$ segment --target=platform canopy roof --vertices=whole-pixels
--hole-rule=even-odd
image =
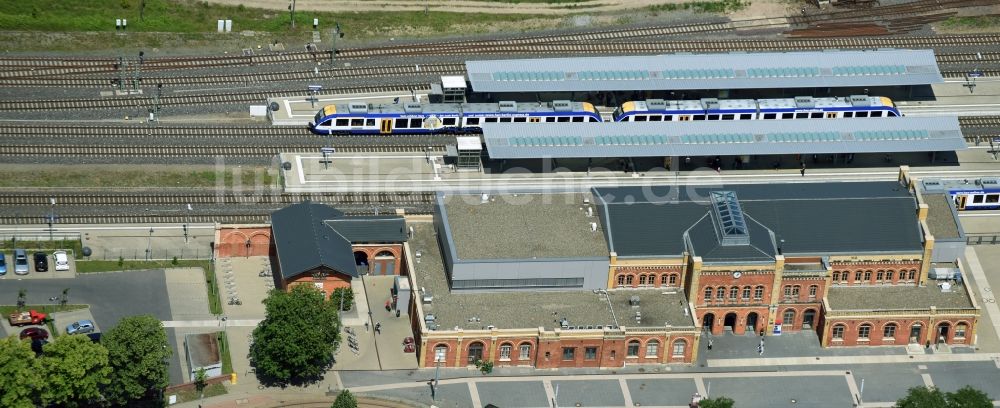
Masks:
[[[631,157],[798,154],[921,152],[965,150],[967,146],[960,129],[957,117],[904,117],[894,118],[818,119],[782,120],[661,122],[547,123],[483,123],[483,133],[490,159]]]
[[[912,50],[880,49],[876,50],[837,50],[793,52],[690,54],[500,60],[466,61],[466,68],[473,90],[479,92],[620,91],[649,90],[732,89],[898,86],[943,83],[933,50]]]

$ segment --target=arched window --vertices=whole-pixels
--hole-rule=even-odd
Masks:
[[[716,295],[717,301],[723,301],[725,298],[725,287],[719,286],[721,287],[718,287]]]
[[[764,290],[764,286],[756,286],[754,290],[754,299],[757,300],[762,300]]]
[[[677,284],[677,280],[678,274],[668,274],[669,280],[668,282],[670,286],[671,284],[672,286]]]
[[[646,344],[646,351],[645,358],[653,358],[657,357],[658,353],[659,342],[656,340],[649,340]]]
[[[482,360],[484,347],[483,343],[479,342],[474,342],[469,345],[468,350],[468,355],[467,364],[471,365],[476,363],[476,361]]]
[[[840,274],[842,274],[838,271],[834,271],[832,275],[832,281],[835,282],[839,281],[840,279]]]
[[[818,290],[818,286],[816,285],[810,285],[809,288],[808,296],[811,298],[815,298],[817,295]]]
[[[792,287],[792,296],[794,297],[798,297],[800,293],[800,285],[796,285]]]
[[[617,280],[617,285],[619,286],[623,286],[625,282],[625,275],[618,275]]]
[[[639,275],[639,285],[645,285],[646,283],[646,275]]]
[[[446,345],[438,345],[434,347],[435,353],[435,362],[444,362],[446,361],[448,346]]]
[[[519,360],[527,360],[530,358],[531,344],[529,343],[522,343],[519,347]]]
[[[783,312],[782,326],[790,326],[794,325],[795,315],[796,313],[794,309],[788,309]]]
[[[866,323],[861,325],[860,325],[858,329],[858,339],[861,340],[866,340],[870,339],[871,325]]]
[[[884,276],[885,272],[882,270],[878,270],[876,276],[876,280],[877,282],[881,282],[884,280]]]
[[[916,272],[916,270],[910,270],[908,276],[908,280],[912,281],[915,280]]]
[[[499,359],[502,361],[510,361],[513,348],[512,344],[506,343],[500,346],[499,353]]]
[[[734,286],[735,287],[730,288],[730,292],[729,297],[730,300],[734,301],[736,300],[739,293],[739,288]]]
[[[713,291],[713,287],[706,287],[704,290],[704,297],[706,302],[708,302],[712,300]]]
[[[666,286],[668,284],[668,280],[669,278],[667,274],[663,274],[665,275],[661,275],[660,281],[660,285],[662,286]]]
[[[887,270],[887,275],[886,280],[891,282],[892,281],[894,280],[894,271],[890,270],[888,272]]]
[[[751,287],[746,285],[743,289],[742,294],[742,299],[745,300],[749,300],[751,295]]]
[[[864,276],[863,281],[866,282],[866,283],[871,281],[872,275],[872,271],[869,270],[864,272]]]
[[[843,340],[845,328],[845,326],[841,324],[838,324],[832,327],[832,338],[835,340]]]
[[[631,286],[633,283],[633,275],[627,275],[626,278],[626,284],[627,286]]]
[[[791,297],[792,295],[792,289],[791,285],[785,285],[783,289],[784,296],[787,298]]]
[[[966,335],[967,329],[967,324],[965,323],[957,323],[954,335],[955,338],[964,339]]]
[[[375,255],[376,258],[395,258],[395,255],[391,252],[386,250],[382,250]]]
[[[627,347],[627,357],[638,357],[639,353],[640,342],[637,340],[633,340],[628,342]]]
[[[883,339],[894,339],[896,334],[897,326],[895,323],[887,323],[883,328]]]
[[[863,272],[861,271],[856,271],[854,275],[854,281],[857,282],[862,280],[862,276]]]
[[[686,355],[686,341],[682,339],[677,339],[673,344],[672,356],[676,357],[682,357]]]

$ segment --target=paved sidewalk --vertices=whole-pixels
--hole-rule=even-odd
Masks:
[[[263,319],[239,319],[227,320],[215,319],[213,320],[182,320],[162,321],[164,327],[172,327],[174,328],[189,327],[256,327]]]

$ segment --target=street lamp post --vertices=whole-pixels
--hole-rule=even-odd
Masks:
[[[154,232],[154,230],[152,226],[151,226],[149,230],[149,234],[147,244],[146,255],[146,259],[147,261],[151,260],[151,238]]]
[[[432,400],[436,401],[437,391],[439,383],[439,372],[442,360],[436,356],[435,361],[435,376],[434,381],[432,385]]]
[[[50,242],[54,241],[53,235],[54,231],[53,224],[57,218],[54,211],[54,207],[56,203],[55,197],[50,197],[50,212],[47,217],[48,228],[49,227]]]
[[[290,16],[291,28],[295,29],[295,22],[294,18],[295,8],[295,0],[292,0],[288,8],[290,11]]]
[[[187,212],[185,212],[185,222],[183,225],[183,229],[184,233],[185,243],[189,243],[189,231],[190,213],[193,209],[190,203],[187,206]]]

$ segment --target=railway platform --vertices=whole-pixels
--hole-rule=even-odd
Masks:
[[[272,125],[279,126],[306,126],[315,116],[319,109],[326,105],[356,101],[362,101],[368,103],[392,103],[396,101],[408,101],[415,97],[425,101],[427,97],[426,90],[419,90],[415,92],[386,92],[355,94],[320,94],[312,96],[292,96],[267,99],[267,116]]]
[[[459,171],[441,152],[383,153],[339,153],[329,156],[330,163],[324,164],[321,152],[288,152],[280,155],[282,161],[292,164],[289,170],[283,170],[283,188],[288,194],[367,192],[392,193],[400,198],[413,193],[434,192],[493,193],[526,191],[584,191],[594,186],[718,184],[731,183],[779,183],[853,180],[858,181],[884,181],[897,179],[899,164],[910,164],[912,174],[919,177],[982,177],[996,175],[995,159],[987,148],[973,148],[938,156],[932,164],[928,153],[855,154],[848,163],[832,161],[830,155],[805,156],[787,155],[761,155],[740,164],[737,170],[731,157],[724,158],[719,172],[710,168],[711,164],[700,157],[680,164],[677,172],[666,168],[663,158],[506,160],[487,161],[480,171]],[[803,161],[806,168],[805,175],[801,171]]]

